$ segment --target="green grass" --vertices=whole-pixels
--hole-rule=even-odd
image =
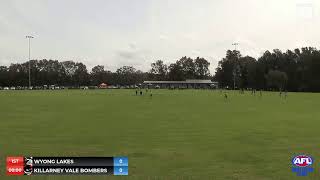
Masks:
[[[153,90],[153,97],[147,96],[135,96],[134,90],[92,90],[87,91],[67,90],[63,91],[0,91],[0,179],[16,179],[17,177],[5,177],[5,156],[19,155],[28,156],[129,156],[129,177],[77,176],[42,176],[26,177],[22,179],[235,179],[253,180],[282,179],[320,179],[320,146],[319,142],[320,132],[320,94],[302,93],[289,93],[288,99],[280,98],[278,93],[264,92],[262,99],[258,95],[252,96],[248,91],[244,95],[237,92],[228,92],[230,98],[226,101],[220,91],[193,90]],[[291,170],[291,158],[296,154],[300,153],[312,155],[315,161],[314,166],[315,172],[304,178],[298,178]]]

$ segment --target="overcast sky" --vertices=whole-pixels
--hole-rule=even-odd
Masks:
[[[166,0],[0,0],[0,65],[26,61],[28,57],[28,44],[25,35],[32,35],[36,37],[31,41],[32,49],[32,59],[51,59],[80,61],[86,64],[89,69],[98,64],[104,65],[106,69],[113,70],[123,65],[132,65],[141,70],[148,70],[151,62],[160,59],[168,63],[174,62],[183,56],[197,57],[198,56],[204,57],[212,63],[210,69],[212,74],[218,61],[225,56],[226,50],[233,49],[232,42],[240,43],[238,48],[242,54],[257,57],[261,55],[263,51],[278,48],[282,50],[305,46],[311,46],[319,48],[320,42],[320,0],[314,0]]]

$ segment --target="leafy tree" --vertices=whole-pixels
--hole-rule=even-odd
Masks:
[[[130,66],[124,66],[116,70],[117,78],[119,84],[124,85],[131,85],[136,83],[135,72],[136,74],[136,69],[134,67]]]
[[[64,85],[68,85],[70,86],[75,85],[74,77],[76,69],[77,69],[76,67],[76,63],[72,61],[65,61],[61,63],[65,71],[66,77],[65,75]]]
[[[156,62],[151,64],[151,68],[150,73],[152,75],[152,79],[155,80],[166,80],[167,75],[168,71],[168,68],[166,64],[161,60],[157,60]]]
[[[102,83],[107,83],[107,73],[104,68],[104,66],[100,65],[98,65],[92,68],[90,76],[91,76],[91,84],[94,85],[98,85]]]
[[[251,68],[255,66],[253,65],[257,62],[256,61],[253,57],[247,56],[243,57],[242,56],[239,60],[239,65],[236,67],[240,68],[238,70],[238,80],[239,86],[240,88],[244,88],[249,87],[250,76],[249,78],[250,67]]]
[[[239,85],[241,72],[239,60],[241,57],[241,55],[239,51],[235,51],[228,50],[226,54],[226,57],[219,61],[218,66],[216,70],[216,78],[215,78],[219,83],[220,87],[228,87],[230,88],[234,86],[234,85],[238,86]]]
[[[282,72],[278,70],[270,70],[266,76],[267,82],[268,82],[268,86],[271,88],[276,88],[280,90],[284,90],[288,79],[287,76],[288,75],[284,72]]]
[[[178,61],[177,60],[177,65],[181,67],[184,78],[185,79],[195,79],[196,75],[195,72],[196,74],[196,67],[194,61],[189,57],[185,57],[187,56],[183,57]]]
[[[194,62],[195,68],[195,75],[197,79],[202,79],[207,78],[211,75],[210,74],[209,68],[210,64],[206,59],[197,57]]]
[[[75,64],[74,79],[74,84],[78,86],[84,86],[89,84],[88,81],[89,83],[88,79],[89,75],[85,65],[82,63],[77,63]]]
[[[184,73],[181,65],[178,62],[170,64],[169,68],[169,72],[168,77],[169,75],[169,80],[174,81],[176,81],[185,80]]]
[[[9,71],[8,67],[4,66],[0,66],[0,86],[8,86],[9,84],[8,79],[9,81],[9,75],[8,71]]]

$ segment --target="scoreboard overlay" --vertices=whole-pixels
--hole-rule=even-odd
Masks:
[[[6,171],[7,175],[15,176],[30,175],[128,175],[128,157],[29,157],[18,156],[14,157],[7,157],[6,162]]]

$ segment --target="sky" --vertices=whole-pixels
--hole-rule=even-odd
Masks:
[[[285,50],[309,46],[319,48],[320,42],[320,1],[315,0],[189,0],[54,0],[0,0],[0,65],[9,65],[13,63],[24,62],[28,60],[28,40],[24,37],[29,34],[35,37],[31,42],[31,59],[56,59],[61,61],[70,60],[83,62],[90,69],[96,65],[104,65],[107,70],[115,70],[124,65],[129,65],[144,71],[150,70],[150,64],[160,59],[168,64],[174,62],[183,56],[196,57],[204,57],[211,63],[210,70],[213,74],[219,61],[225,56],[227,50],[236,48],[231,45],[235,42],[239,43],[237,49],[241,51],[242,55],[248,55],[257,58],[265,51],[276,49]]]

